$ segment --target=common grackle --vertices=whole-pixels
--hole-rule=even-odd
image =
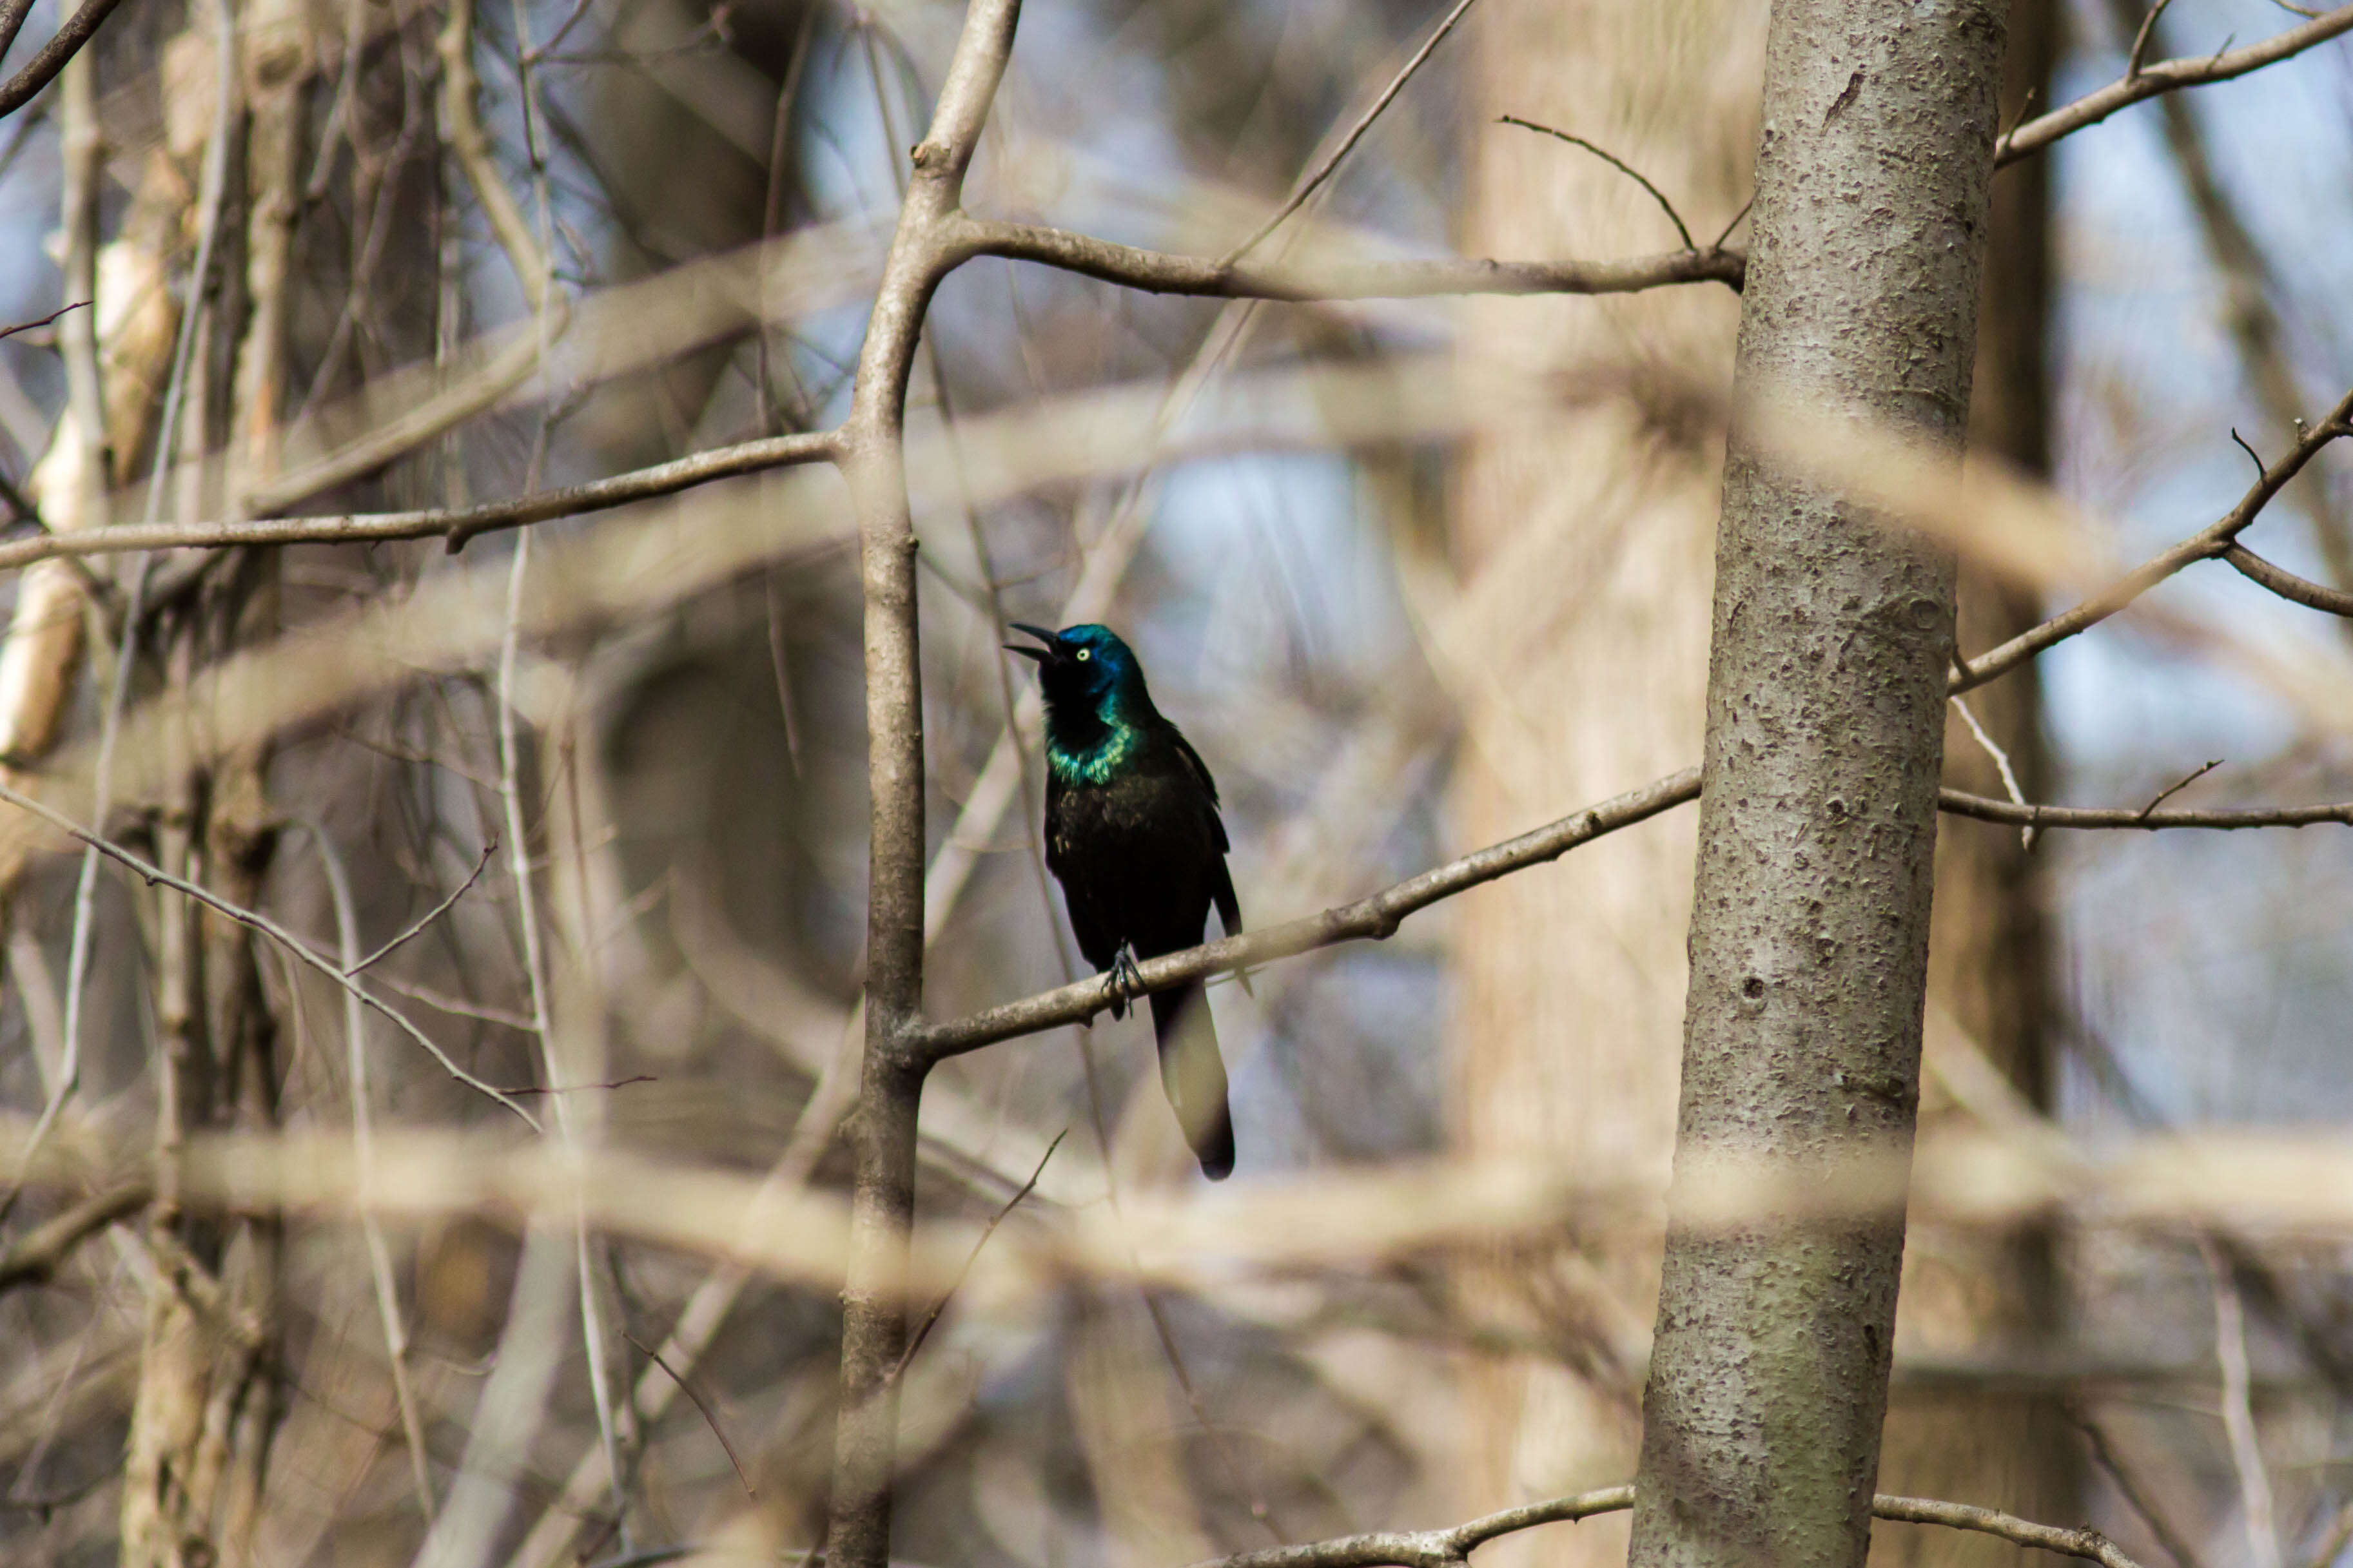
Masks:
[[[1123,1016],[1135,962],[1198,944],[1214,902],[1228,935],[1243,929],[1225,857],[1229,847],[1211,773],[1180,731],[1154,705],[1137,658],[1121,638],[1101,625],[1079,625],[1057,632],[1015,623],[1042,647],[1005,646],[1039,664],[1045,705],[1048,777],[1045,814],[1047,863],[1060,883],[1079,947],[1089,963],[1108,973],[1113,1016]],[[1236,1160],[1226,1078],[1200,982],[1154,993],[1150,999],[1164,1087],[1206,1177],[1222,1181]]]

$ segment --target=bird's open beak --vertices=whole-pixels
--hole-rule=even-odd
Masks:
[[[1042,667],[1060,660],[1063,656],[1060,639],[1054,632],[1037,626],[1020,623],[1012,623],[1012,629],[1025,634],[1046,645],[1043,648],[1017,645],[1002,645],[1007,650],[1034,660]]]

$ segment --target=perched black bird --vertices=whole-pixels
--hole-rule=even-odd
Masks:
[[[1044,646],[1007,647],[1039,663],[1045,705],[1048,777],[1045,814],[1047,863],[1060,883],[1078,944],[1090,963],[1110,973],[1114,1017],[1125,1014],[1124,983],[1141,959],[1162,955],[1200,943],[1213,902],[1229,935],[1243,929],[1225,856],[1229,848],[1212,775],[1183,734],[1154,707],[1138,661],[1122,639],[1101,625],[1079,625],[1057,632],[1015,624]],[[1219,1181],[1229,1174],[1236,1160],[1226,1075],[1200,983],[1150,995],[1164,1087],[1206,1176]]]

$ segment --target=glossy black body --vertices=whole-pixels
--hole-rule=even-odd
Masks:
[[[1229,846],[1210,773],[1187,740],[1152,705],[1140,667],[1124,643],[1103,627],[1088,626],[1050,633],[1022,626],[1045,647],[1013,649],[1039,661],[1047,707],[1046,861],[1061,886],[1080,951],[1095,969],[1118,973],[1123,950],[1145,960],[1200,943],[1213,907],[1229,935],[1242,927],[1226,858]],[[1229,1175],[1236,1160],[1226,1076],[1202,987],[1197,984],[1154,994],[1149,997],[1165,1088],[1205,1174],[1214,1180]],[[1124,1016],[1124,995],[1113,1003],[1113,1016]]]

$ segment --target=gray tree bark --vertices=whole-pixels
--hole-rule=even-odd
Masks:
[[[1834,1163],[1870,1152],[1908,1151],[1915,1121],[1954,586],[1950,560],[1763,461],[1736,425],[1719,528],[1699,845],[1676,1162],[1679,1189],[1715,1154]],[[1957,447],[1966,430],[2007,7],[1996,0],[1934,0],[1903,10],[1857,0],[1778,0],[1768,34],[1752,253],[1735,373],[1737,397],[1911,429]],[[1904,1237],[1900,1216],[1704,1226],[1672,1220],[1663,1269],[1630,1561],[1633,1568],[1741,1562],[1860,1565],[1868,1547]]]

